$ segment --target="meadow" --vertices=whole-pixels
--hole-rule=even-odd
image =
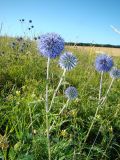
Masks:
[[[119,78],[114,81],[106,100],[104,104],[100,107],[96,116],[95,115],[96,109],[99,104],[98,103],[100,79],[100,73],[97,72],[94,65],[95,59],[98,54],[98,48],[91,47],[87,48],[81,47],[65,46],[64,51],[70,51],[77,57],[78,61],[76,67],[66,73],[66,75],[56,95],[51,111],[48,116],[50,125],[52,127],[49,132],[50,136],[50,141],[51,159],[54,160],[120,160],[120,84]],[[46,66],[47,60],[39,53],[36,41],[27,40],[3,36],[5,37],[0,37],[0,158],[6,160],[48,160],[48,150],[46,134],[46,123],[45,102],[46,78]],[[63,71],[58,64],[59,57],[50,61],[49,87],[48,96],[49,100],[52,99],[52,96],[61,76]],[[60,110],[66,102],[67,100],[64,95],[65,89],[70,86],[75,86],[78,92],[78,96],[75,100],[70,101],[68,105],[60,115],[58,114]],[[114,54],[112,49],[107,48],[102,48],[106,53],[112,55],[116,67],[120,68],[120,49],[114,49]],[[104,73],[103,76],[102,95],[104,96],[111,82],[111,78],[108,73]],[[91,125],[94,118],[94,123],[88,135],[87,134]]]
[[[75,49],[80,50],[86,52],[90,52],[90,51],[94,53],[97,53],[98,54],[102,52],[107,53],[109,53],[109,55],[114,56],[120,56],[120,48],[116,48],[102,47],[95,47],[94,45],[90,46],[86,47],[88,46],[78,46],[74,45],[76,46],[69,46],[70,50],[72,48],[77,48]]]

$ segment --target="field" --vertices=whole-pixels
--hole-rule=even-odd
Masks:
[[[99,54],[98,51],[104,51],[113,56],[114,65],[120,68],[120,49],[106,48],[80,47],[66,46],[64,51],[70,51],[77,57],[78,61],[76,67],[72,70],[67,72],[56,96],[51,111],[48,115],[49,123],[52,127],[49,132],[51,157],[52,160],[120,160],[120,82],[119,78],[114,81],[106,100],[104,104],[100,106],[95,117],[96,110],[99,106],[98,102],[100,81],[100,73],[95,70],[94,64],[96,56]],[[46,80],[46,66],[47,60],[39,52],[37,48],[36,41],[25,40],[23,39],[19,41],[16,38],[2,37],[0,39],[0,157],[6,160],[48,160],[48,144],[46,136],[46,123],[45,100],[45,93],[47,81]],[[50,61],[49,88],[48,96],[49,100],[49,104],[55,89],[63,72],[63,71],[58,64],[59,57]],[[60,116],[58,113],[67,101],[67,99],[63,94],[68,86],[75,86],[78,92],[78,97],[74,100],[70,101]],[[102,96],[105,96],[107,90],[111,82],[111,78],[108,73],[103,73]]]
[[[112,48],[104,47],[100,47],[88,46],[90,47],[82,46],[76,46],[72,47],[74,46],[69,46],[69,48],[75,48],[79,50],[80,52],[80,50],[86,52],[90,52],[90,51],[95,53],[106,52],[104,53],[109,53],[109,55],[114,56],[120,56],[120,48]]]

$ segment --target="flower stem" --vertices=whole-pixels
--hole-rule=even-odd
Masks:
[[[111,142],[114,137],[113,135],[112,135],[109,142],[106,147],[105,151],[103,153],[101,158],[99,159],[102,160],[103,160],[104,157],[106,152],[110,146]]]
[[[103,104],[104,103],[107,97],[108,93],[109,93],[113,83],[114,79],[113,77],[111,81],[111,82],[107,91],[104,97],[103,98],[102,102],[100,103]]]
[[[105,97],[103,99],[101,103],[101,105],[103,105],[107,97],[108,93],[110,92],[110,89],[111,89],[112,85],[113,84],[114,78],[111,80],[111,82],[105,95]],[[98,132],[95,138],[91,148],[88,154],[87,159],[89,157],[90,154],[92,149],[93,149],[93,147],[96,141],[97,137],[98,137],[100,130],[102,126],[102,124],[100,126]],[[100,100],[100,99],[99,99]],[[99,101],[100,102],[100,101]]]
[[[30,119],[31,125],[30,123],[31,127],[32,133],[33,131],[33,123],[31,110],[31,106],[29,106],[29,111]]]
[[[86,136],[85,137],[85,138],[81,147],[80,153],[81,155],[81,152],[88,137],[94,124],[96,117],[98,113],[99,109],[101,105],[100,103],[101,97],[102,86],[103,74],[103,70],[101,73],[100,84],[99,93],[99,97],[98,106],[97,106],[95,114],[90,126]]]
[[[84,145],[88,137],[93,126],[97,115],[98,113],[98,111],[100,107],[100,106],[99,104],[96,110],[95,114],[90,126],[86,136],[85,138],[82,146],[85,146]],[[82,147],[82,148],[83,148],[84,147]]]
[[[47,137],[48,151],[48,159],[51,160],[51,156],[50,145],[49,130],[49,125],[48,112],[49,114],[48,109],[48,88],[49,74],[49,70],[50,58],[48,58],[47,65],[47,72],[46,81],[47,79],[46,88],[46,102],[45,106],[46,112],[46,123]]]
[[[98,131],[93,143],[87,156],[86,160],[88,159],[93,148],[97,139],[101,129],[102,125],[103,124],[101,124]]]
[[[54,92],[51,102],[49,109],[50,112],[52,105],[54,102],[54,100],[58,90],[59,90],[59,88],[62,82],[66,72],[66,71],[65,69],[61,77],[57,87]]]
[[[68,105],[69,102],[69,98],[66,103],[60,111],[59,114],[60,115]]]
[[[103,74],[103,70],[101,73],[100,83],[99,94],[99,103],[101,99],[102,86]]]
[[[62,109],[61,109],[58,115],[59,116],[64,110],[68,105],[69,101],[69,98],[66,103],[66,105],[65,103]],[[49,127],[49,131],[50,131],[55,123],[55,120],[54,120],[50,128]]]

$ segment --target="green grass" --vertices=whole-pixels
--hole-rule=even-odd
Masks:
[[[100,74],[96,72],[94,67],[95,53],[87,52],[74,48],[70,50],[78,57],[78,65],[71,71],[66,73],[66,76],[58,92],[49,117],[50,125],[55,120],[54,126],[50,132],[51,151],[53,160],[86,160],[88,154],[101,125],[100,131],[95,144],[87,160],[116,160],[120,159],[120,105],[120,80],[115,80],[107,99],[105,105],[101,107],[99,111],[93,127],[83,147],[81,154],[79,154],[80,150],[93,118],[97,107],[99,87]],[[21,44],[17,44],[17,47],[14,49],[10,47],[10,43],[17,40],[7,37],[2,37],[0,40],[0,120],[0,156],[5,158],[5,160],[48,160],[47,151],[46,129],[45,122],[45,97],[46,75],[46,65],[47,61],[38,53],[36,45],[34,42],[26,41],[24,42],[30,45],[22,52],[18,50]],[[58,67],[58,58],[55,60],[51,60],[50,65],[49,99],[50,101],[63,71]],[[65,103],[67,101],[64,95],[64,90],[71,85],[76,87],[79,93],[78,97],[75,101],[71,101],[68,106],[64,111],[61,116],[58,116],[59,111]],[[103,78],[103,87],[102,94],[104,95],[109,85],[111,80],[107,72]],[[120,69],[120,57],[113,57],[114,61]],[[69,46],[64,49],[69,52]],[[74,150],[76,154],[74,156]]]

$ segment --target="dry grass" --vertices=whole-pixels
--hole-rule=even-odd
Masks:
[[[77,50],[75,49],[80,50],[86,52],[92,52],[96,53],[103,52],[107,53],[112,56],[120,56],[120,48],[114,48],[100,47],[88,46],[90,47],[84,46],[69,46],[69,48],[73,49]],[[67,47],[68,49],[68,46]]]

